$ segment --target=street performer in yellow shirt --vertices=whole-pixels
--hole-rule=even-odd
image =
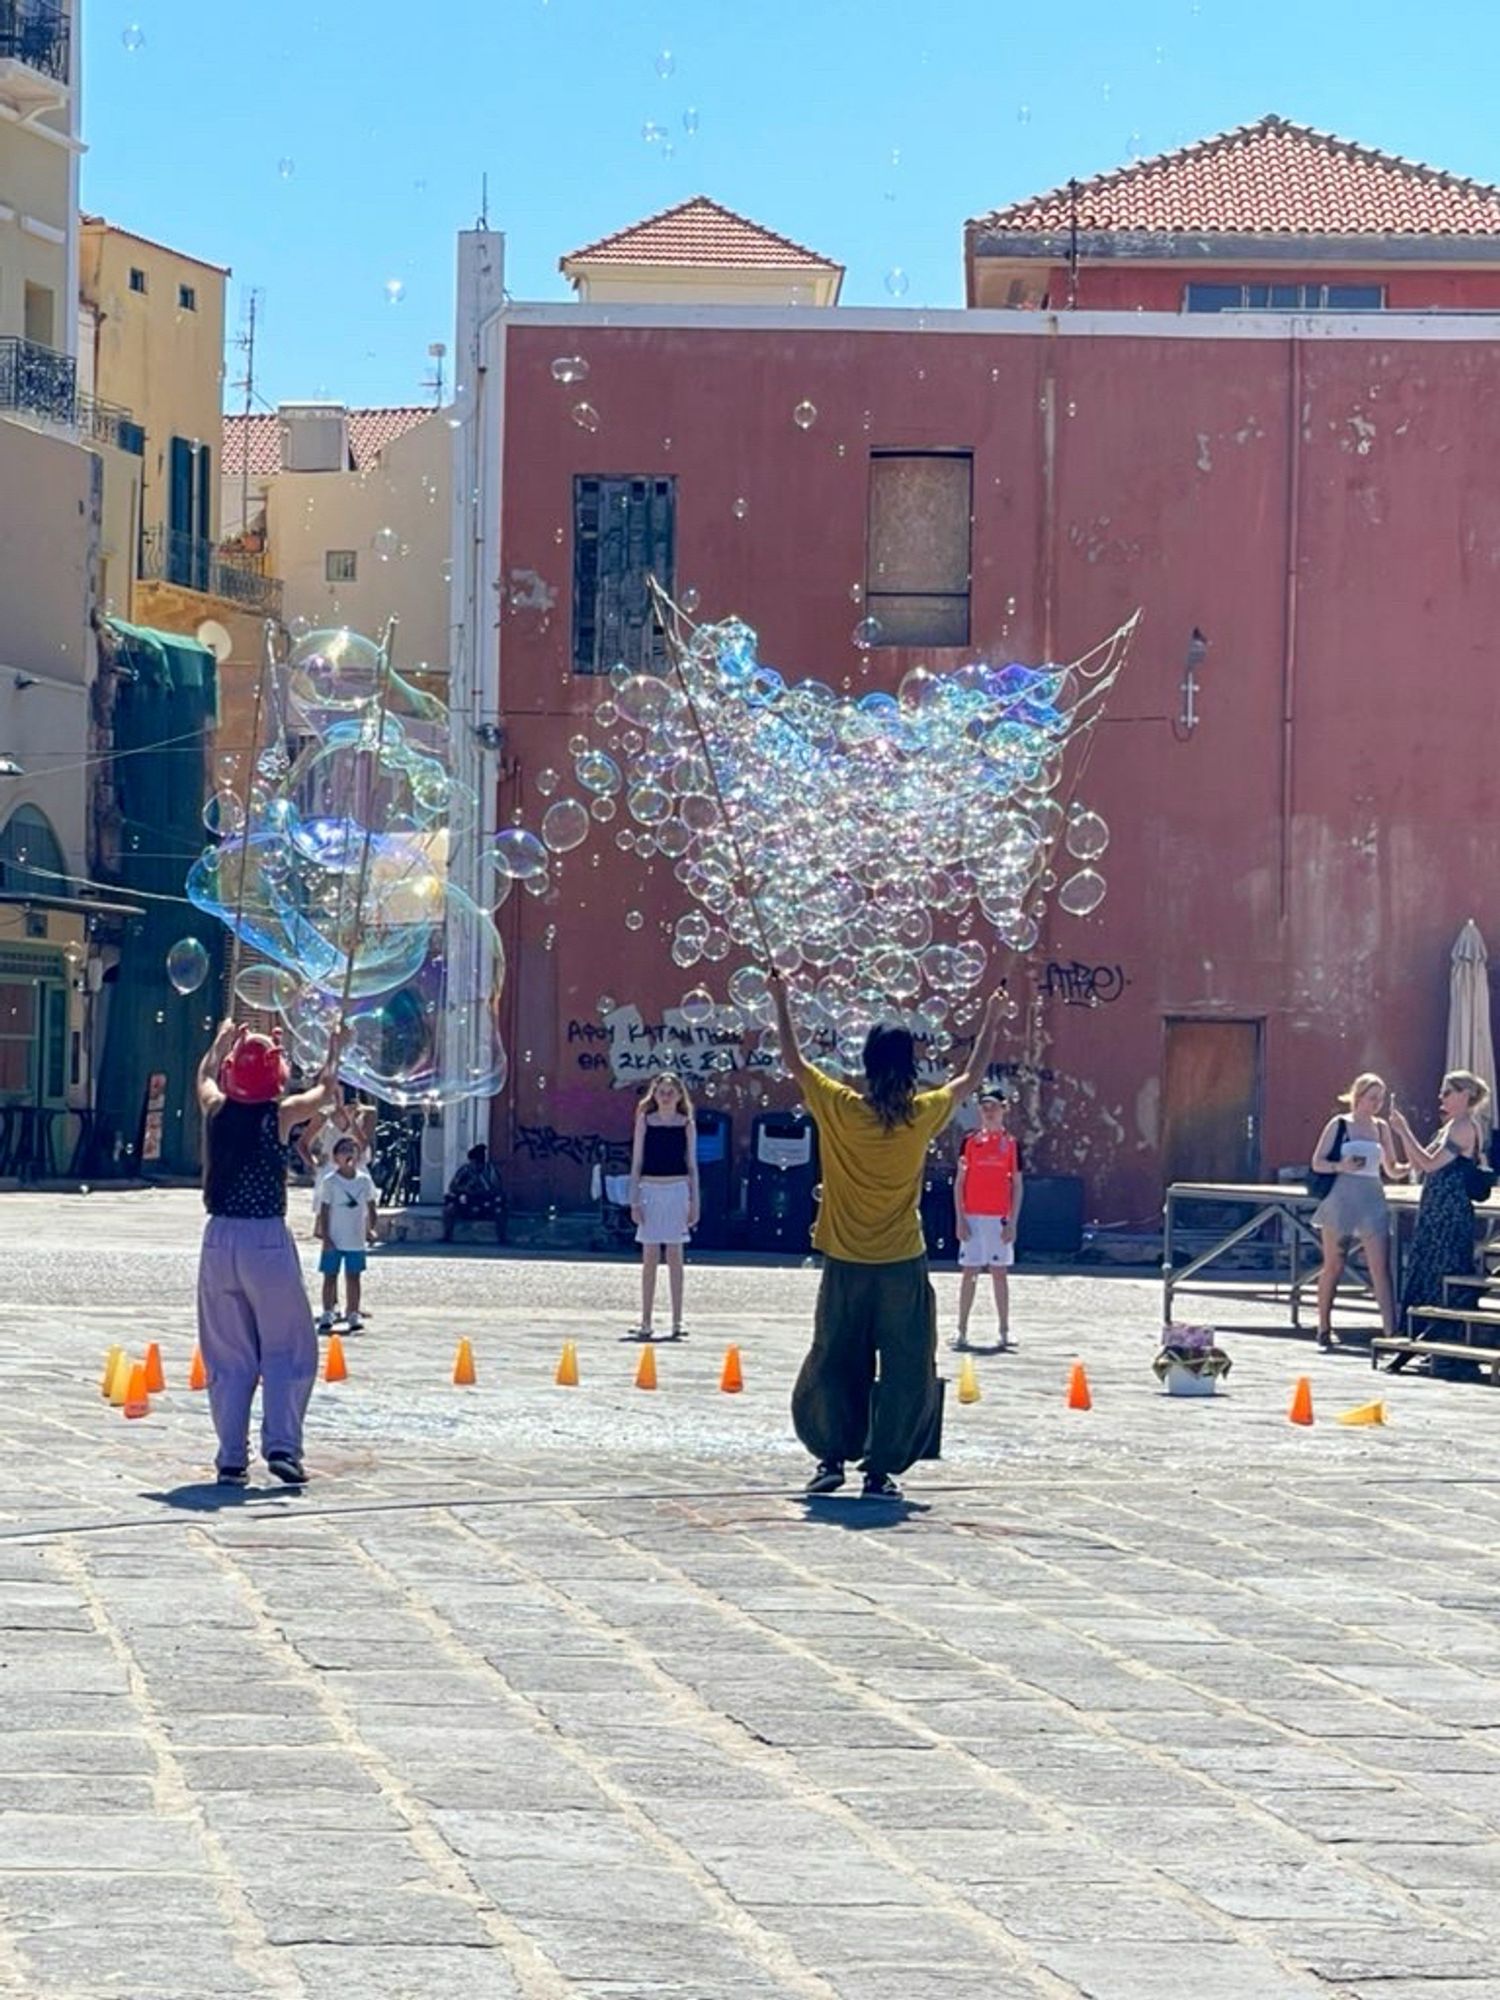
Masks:
[[[819,1462],[805,1490],[810,1494],[831,1493],[843,1485],[847,1460],[862,1459],[865,1497],[898,1498],[896,1477],[921,1455],[937,1419],[936,1303],[928,1272],[918,1203],[928,1145],[987,1074],[998,1039],[1005,996],[992,994],[966,1068],[943,1087],[920,1091],[914,1036],[901,1026],[872,1026],[862,1051],[867,1086],[863,1094],[825,1075],[801,1053],[782,976],[770,977],[784,1064],[798,1084],[819,1134],[823,1194],[812,1243],[825,1256],[812,1343],[793,1390],[792,1413],[797,1436]]]

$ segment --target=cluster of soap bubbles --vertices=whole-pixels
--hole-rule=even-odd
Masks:
[[[1111,837],[1104,818],[1075,799],[1063,804],[1065,751],[1091,724],[1125,661],[1134,620],[1088,657],[1069,666],[974,663],[944,674],[913,666],[896,691],[844,697],[818,679],[789,682],[759,659],[755,632],[738,620],[695,626],[680,617],[672,636],[673,667],[661,674],[615,669],[608,697],[594,712],[603,736],[572,739],[574,791],[552,798],[564,780],[549,770],[540,833],[513,826],[500,835],[492,855],[500,875],[545,894],[555,857],[584,842],[592,821],[628,817],[615,836],[620,847],[667,860],[692,903],[674,919],[670,950],[679,968],[735,960],[727,991],[742,1026],[770,1022],[766,959],[798,979],[803,1028],[831,1059],[857,1065],[859,1044],[873,1015],[906,1017],[941,1053],[985,982],[995,946],[1020,955],[1036,946],[1049,892],[1069,914],[1088,916],[1106,894],[1098,863]],[[731,1026],[708,989],[695,986],[680,1003],[684,1018]],[[641,927],[640,912],[626,911],[627,927]]]
[[[387,1102],[437,1104],[493,1093],[503,1085],[506,1062],[497,1022],[505,959],[493,921],[449,877],[449,849],[472,834],[478,801],[452,774],[450,723],[445,705],[397,675],[380,645],[350,630],[327,630],[300,637],[284,662],[269,663],[265,706],[274,720],[246,791],[224,786],[204,806],[204,824],[214,839],[188,873],[191,902],[220,919],[253,957],[237,973],[233,995],[241,1006],[279,1016],[291,1052],[309,1070],[325,1063],[342,1019],[350,1034],[339,1063],[343,1079]],[[186,973],[189,940],[182,940],[171,955]]]

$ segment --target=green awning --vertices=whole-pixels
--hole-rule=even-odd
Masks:
[[[115,616],[103,620],[119,643],[122,653],[145,681],[166,691],[208,691],[210,705],[216,708],[217,663],[212,650],[186,635],[133,625]]]

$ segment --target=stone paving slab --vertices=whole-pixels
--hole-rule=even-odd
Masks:
[[[656,1396],[633,1390],[633,1271],[431,1250],[373,1260],[371,1332],[349,1343],[350,1381],[314,1396],[308,1491],[223,1495],[204,1481],[210,1444],[203,1399],[186,1391],[197,1224],[191,1195],[0,1196],[7,1251],[0,1295],[0,1991],[36,2000],[507,2000],[676,1995],[693,2000],[1067,2000],[1500,2000],[1500,1509],[1484,1390],[1399,1377],[1388,1384],[1389,1428],[1346,1431],[1328,1420],[1372,1387],[1356,1356],[1240,1335],[1230,1396],[1175,1405],[1149,1376],[1160,1293],[1140,1279],[1016,1277],[1021,1353],[980,1364],[983,1401],[949,1408],[945,1460],[913,1472],[906,1505],[800,1504],[785,1402],[805,1342],[816,1273],[793,1267],[691,1271],[691,1342],[661,1350]],[[144,1422],[127,1425],[97,1394],[104,1346],[160,1340],[171,1386]],[[1310,1375],[1320,1421],[1307,1433],[1284,1421],[1294,1376]],[[1095,1410],[1067,1412],[1061,1390],[1075,1354],[1090,1368]],[[456,1392],[447,1377],[460,1332],[476,1342],[479,1385]],[[731,1339],[745,1356],[746,1393],[721,1396],[718,1365]],[[562,1338],[579,1342],[580,1389],[551,1380]]]

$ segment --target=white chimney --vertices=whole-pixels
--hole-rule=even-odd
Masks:
[[[290,472],[341,472],[349,469],[347,406],[340,404],[305,402],[281,403],[278,410],[281,433],[281,468]]]

